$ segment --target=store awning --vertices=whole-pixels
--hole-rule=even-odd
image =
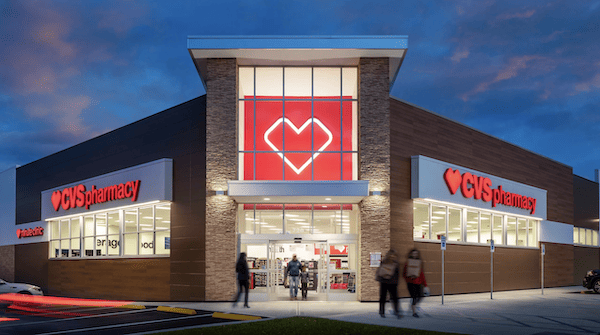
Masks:
[[[228,186],[227,195],[234,199],[237,203],[354,203],[358,203],[365,197],[369,195],[369,180],[357,180],[355,181],[229,181]]]

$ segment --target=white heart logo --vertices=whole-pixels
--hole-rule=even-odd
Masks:
[[[298,174],[300,174],[333,140],[333,135],[325,125],[319,120],[315,118],[309,119],[298,129],[291,121],[286,118],[279,118],[264,134],[264,139],[267,144],[271,147],[273,151],[280,151],[268,138],[269,134],[280,124],[285,121],[296,133],[296,134],[300,134],[309,124],[313,123],[319,126],[329,137],[327,142],[322,146],[298,169],[293,163],[289,161],[287,157],[284,158],[282,153],[276,153],[284,160],[287,165],[291,168]]]

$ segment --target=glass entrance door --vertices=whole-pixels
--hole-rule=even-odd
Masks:
[[[357,299],[356,291],[357,281],[357,245],[356,241],[332,240],[302,240],[300,244],[292,240],[247,240],[241,239],[240,251],[247,253],[248,262],[251,275],[250,281],[250,300],[255,301],[279,300],[284,301],[290,301],[289,281],[287,274],[287,266],[295,253],[299,261],[308,269],[308,292],[307,297],[309,301],[318,301],[337,300],[352,301]],[[298,296],[301,297],[300,286]]]

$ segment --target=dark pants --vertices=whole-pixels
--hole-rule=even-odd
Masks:
[[[407,287],[409,291],[410,295],[412,299],[412,305],[416,305],[420,300],[422,296],[421,286],[422,285],[418,284],[407,283]]]
[[[385,314],[385,304],[388,291],[390,294],[390,298],[392,302],[394,309],[395,313],[398,314],[398,307],[397,288],[397,284],[380,283],[380,288],[379,311],[380,314]]]
[[[309,283],[302,283],[302,296],[303,298],[307,298],[308,284]]]
[[[248,300],[249,284],[249,280],[238,280],[238,292],[236,296],[235,302],[236,304],[239,299],[243,288],[245,291],[245,297],[244,304],[245,306],[248,305]]]

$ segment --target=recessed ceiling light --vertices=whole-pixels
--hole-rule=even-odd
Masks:
[[[330,201],[333,199],[329,198],[325,198],[326,201]]]
[[[269,198],[265,198],[262,200],[268,201],[271,199]]]

